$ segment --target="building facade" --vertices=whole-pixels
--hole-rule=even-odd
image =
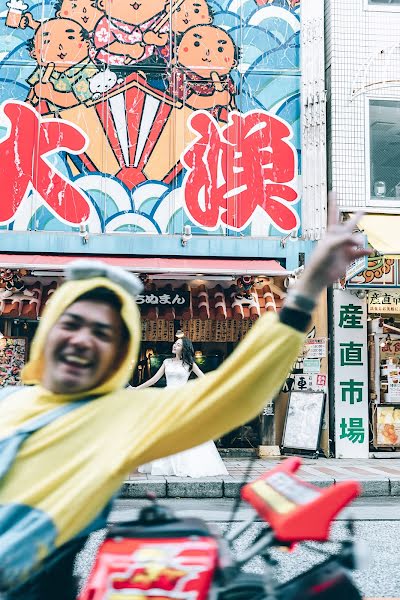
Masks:
[[[343,0],[325,0],[326,74],[328,97],[328,147],[329,185],[336,191],[340,208],[345,213],[361,209],[367,214],[360,224],[375,251],[367,263],[354,264],[340,289],[334,290],[332,320],[333,348],[333,371],[335,450],[337,457],[387,456],[387,452],[397,452],[400,446],[400,415],[397,398],[399,353],[396,322],[400,321],[400,310],[397,305],[399,283],[398,260],[399,248],[393,233],[400,211],[400,48],[400,2],[396,0],[357,0],[350,2]]]

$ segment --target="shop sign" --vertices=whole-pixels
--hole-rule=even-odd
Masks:
[[[345,278],[346,282],[350,280],[357,275],[361,273],[368,268],[368,256],[364,256],[357,259],[350,264],[347,268]],[[364,248],[367,248],[368,244],[367,238],[368,237],[364,236]]]
[[[327,338],[315,338],[313,339],[307,339],[304,346],[304,356],[309,359],[314,358],[322,358],[326,357],[326,352]]]
[[[370,256],[368,259],[367,268],[347,282],[347,287],[378,288],[387,288],[398,287],[399,281],[399,272],[398,265],[399,261],[394,259],[383,256]]]
[[[400,340],[385,340],[386,339],[383,340],[385,344],[384,346],[380,348],[380,354],[382,359],[388,359],[393,356],[395,355],[399,355],[400,353]]]
[[[265,406],[263,410],[263,416],[274,416],[274,404],[272,401],[271,403]]]
[[[321,391],[327,392],[327,375],[319,373],[305,373],[303,374],[294,374],[294,385],[293,389],[296,391],[312,391],[316,392]]]
[[[396,403],[400,403],[400,383],[389,380],[388,383],[388,402]]]
[[[319,373],[321,369],[321,362],[319,358],[305,358],[303,362],[303,367],[304,373]]]
[[[155,291],[140,293],[136,298],[136,303],[139,305],[173,306],[178,307],[185,308],[190,306],[190,292],[164,289],[160,289]]]
[[[368,458],[369,442],[368,382],[367,325],[367,308],[365,299],[360,299],[346,290],[334,290],[333,316],[334,320],[334,367],[335,379],[334,383],[335,411],[335,427],[336,457],[341,458]]]
[[[368,306],[369,312],[374,313],[400,313],[400,292],[392,292],[374,291],[368,293]]]

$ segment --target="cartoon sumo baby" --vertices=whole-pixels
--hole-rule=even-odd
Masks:
[[[208,25],[212,23],[213,19],[211,8],[207,3],[206,0],[184,0],[182,4],[176,8],[172,15],[171,21],[172,29],[176,36],[180,38],[187,30],[196,25]]]
[[[183,3],[178,0],[171,6],[171,19],[170,17],[172,35],[171,42],[158,51],[163,56],[165,61],[169,62],[171,54],[174,55],[183,35],[187,30],[196,25],[201,25],[212,24],[213,20],[213,16],[212,11],[206,0],[183,0]]]
[[[38,66],[27,81],[31,87],[27,100],[36,105],[39,99],[47,100],[52,111],[77,105],[90,99],[92,95],[90,88],[90,80],[98,71],[97,67],[93,64],[89,57],[89,51],[90,43],[88,38],[89,34],[79,23],[70,19],[56,18],[44,22],[40,25],[29,45],[31,56],[37,60]]]
[[[169,21],[167,17],[170,4],[170,0],[142,0],[138,1],[126,0],[99,0],[98,7],[106,13],[98,22],[94,34],[94,44],[97,50],[96,59],[107,64],[117,66],[141,64],[152,64],[155,60],[155,49],[165,46],[168,42]]]
[[[185,32],[177,49],[176,56],[177,66],[171,79],[169,93],[195,110],[204,109],[208,110],[218,119],[221,107],[234,106],[235,87],[229,73],[238,64],[238,52],[232,39],[226,31],[213,25],[194,26]]]
[[[102,17],[104,14],[97,6],[96,0],[58,0],[54,6],[56,17],[66,18],[71,19],[81,24],[82,27],[92,34],[97,23]],[[25,12],[21,20],[20,25],[21,29],[30,28],[37,30],[41,23],[41,21],[35,20],[30,12]]]

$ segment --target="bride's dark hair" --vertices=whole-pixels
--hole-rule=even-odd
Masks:
[[[193,345],[189,338],[185,337],[182,338],[182,355],[181,359],[183,363],[183,364],[187,364],[190,370],[192,369],[194,361],[194,350]]]

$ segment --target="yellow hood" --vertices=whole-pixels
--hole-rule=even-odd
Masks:
[[[84,273],[85,269],[82,265],[91,264],[78,260],[75,264],[79,266],[80,277],[88,277],[68,281],[62,285],[52,296],[45,308],[32,344],[29,361],[22,371],[22,383],[30,385],[37,385],[42,383],[42,379],[44,367],[44,349],[49,332],[59,318],[70,305],[82,295],[98,287],[104,287],[115,293],[122,303],[121,316],[127,327],[130,335],[130,339],[125,358],[118,369],[105,381],[95,389],[87,390],[84,395],[101,395],[116,391],[126,386],[131,376],[132,371],[136,364],[141,337],[140,315],[132,293],[117,281],[123,279],[128,280],[132,289],[136,288],[136,294],[140,291],[140,282],[132,275],[124,273],[120,278],[122,270],[103,265],[106,276],[90,276],[91,273],[101,273],[101,269],[87,268],[87,274]],[[115,273],[117,282],[112,280]],[[96,262],[97,266],[102,264]]]

